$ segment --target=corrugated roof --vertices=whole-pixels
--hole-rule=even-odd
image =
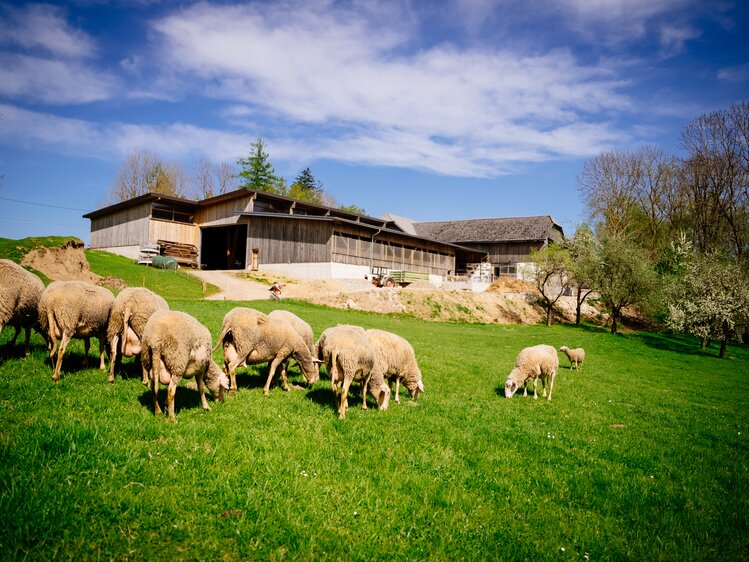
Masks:
[[[563,229],[548,215],[543,216],[495,218],[415,223],[416,233],[420,236],[441,241],[447,241],[457,244],[472,242],[496,242],[517,241],[544,240],[548,238],[557,241],[561,241],[563,234]]]

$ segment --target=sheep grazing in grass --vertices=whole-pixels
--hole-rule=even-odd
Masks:
[[[286,321],[293,326],[297,333],[301,336],[311,353],[314,353],[313,335],[313,331],[310,325],[295,314],[289,311],[282,309],[276,309],[267,314],[269,317]]]
[[[583,348],[570,349],[566,346],[561,346],[558,350],[566,354],[570,362],[570,369],[574,368],[577,370],[581,369],[585,358],[585,352]]]
[[[362,381],[362,408],[367,410],[366,399],[367,388],[374,397],[380,410],[387,410],[391,390],[384,379],[385,368],[382,363],[376,370],[376,352],[363,328],[349,325],[338,325],[324,331],[315,346],[317,358],[324,362],[331,377],[331,385],[338,402],[339,419],[343,420],[348,406],[348,392],[352,381]]]
[[[169,306],[162,297],[145,288],[135,287],[124,289],[115,297],[112,308],[107,331],[107,339],[110,351],[110,369],[108,382],[113,383],[115,379],[115,365],[118,358],[139,355],[141,351],[141,337],[146,324],[151,315],[160,310],[168,310]],[[148,385],[148,380],[144,375],[142,381],[143,385]]]
[[[45,286],[38,277],[10,260],[0,258],[0,333],[5,325],[14,327],[15,333],[8,345],[13,347],[21,330],[25,330],[25,357],[30,356],[30,336],[31,328],[38,325],[38,303]]]
[[[225,369],[231,380],[230,392],[236,392],[236,369],[240,366],[270,362],[269,373],[263,390],[265,395],[269,394],[270,385],[277,368],[290,358],[296,360],[305,379],[310,385],[319,379],[318,363],[313,357],[307,345],[291,324],[283,320],[272,318],[254,309],[238,307],[228,311],[223,320],[221,333],[214,349],[223,346]],[[281,370],[283,390],[289,391],[285,367]]]
[[[59,338],[60,342],[52,375],[53,381],[59,382],[62,360],[71,338],[84,339],[84,368],[88,366],[88,356],[90,345],[90,337],[95,337],[99,340],[100,360],[100,369],[105,371],[106,332],[114,296],[108,289],[84,281],[57,281],[50,284],[41,295],[38,308],[38,317],[41,330],[47,341],[51,361]]]
[[[220,402],[224,401],[224,389],[228,389],[228,381],[218,365],[211,358],[211,336],[209,330],[189,314],[177,311],[161,310],[156,312],[148,319],[141,338],[141,362],[144,375],[150,379],[154,402],[154,413],[157,415],[162,413],[157,397],[159,384],[168,385],[167,402],[166,406],[169,422],[175,422],[174,403],[177,386],[182,378],[195,377],[203,409],[210,410],[205,394],[204,382],[214,399]]]
[[[541,378],[543,386],[543,396],[546,397],[547,380],[550,382],[549,387],[548,400],[551,400],[554,382],[559,363],[557,352],[554,347],[547,345],[537,345],[532,347],[524,348],[518,355],[515,365],[505,383],[505,396],[510,399],[520,387],[524,385],[524,396],[527,396],[527,386],[532,378],[534,385],[534,399],[538,399],[537,388],[538,379]]]
[[[384,369],[384,377],[395,383],[394,400],[399,404],[399,388],[401,381],[407,389],[412,399],[417,400],[420,393],[424,391],[421,372],[417,363],[413,348],[407,340],[400,336],[383,330],[370,329],[365,332],[375,350],[378,368]]]

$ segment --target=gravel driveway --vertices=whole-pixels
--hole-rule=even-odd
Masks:
[[[191,274],[201,279],[203,281],[215,285],[220,288],[220,292],[205,298],[207,300],[268,300],[270,297],[269,286],[237,277],[235,272],[230,271],[208,270],[186,270]]]

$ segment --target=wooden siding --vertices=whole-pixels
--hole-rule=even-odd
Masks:
[[[332,223],[320,221],[310,221],[288,220],[266,217],[250,217],[249,222],[247,252],[250,257],[253,250],[258,250],[259,264],[288,263],[318,263],[331,261],[330,248],[330,240],[332,229]]]
[[[151,220],[149,226],[149,241],[165,240],[182,244],[189,244],[198,247],[199,241],[199,228],[195,225],[159,220]]]
[[[345,264],[359,265],[442,275],[455,268],[455,256],[437,249],[437,245],[424,241],[404,241],[392,235],[371,231],[361,232],[354,228],[342,226],[333,233],[332,261]]]
[[[241,197],[209,206],[200,208],[197,213],[195,218],[195,222],[203,227],[237,224],[243,222],[245,222],[235,213],[253,211],[253,197],[250,193],[245,196]]]
[[[539,241],[532,242],[511,242],[489,243],[464,243],[463,245],[467,246],[488,254],[488,261],[493,264],[502,265],[509,264],[522,263],[530,261],[531,248],[540,249],[543,243]]]
[[[104,216],[91,219],[90,247],[95,248],[139,245],[149,241],[149,227],[151,208],[151,202],[146,203]]]

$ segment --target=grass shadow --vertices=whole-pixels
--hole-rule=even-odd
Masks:
[[[177,388],[174,404],[175,416],[183,409],[202,409],[200,394],[197,389],[187,387],[180,384]],[[140,395],[138,399],[141,405],[148,409],[152,414],[154,409],[152,389],[144,387],[143,391]],[[159,402],[163,412],[166,413],[167,387],[159,388],[157,395]],[[206,394],[209,404],[212,402],[210,393],[206,389]]]
[[[645,332],[636,336],[639,340],[647,346],[655,349],[696,356],[710,357],[718,355],[717,351],[713,349],[709,346],[705,349],[700,349],[700,345],[696,338],[691,338],[686,336],[672,335],[659,333]]]

